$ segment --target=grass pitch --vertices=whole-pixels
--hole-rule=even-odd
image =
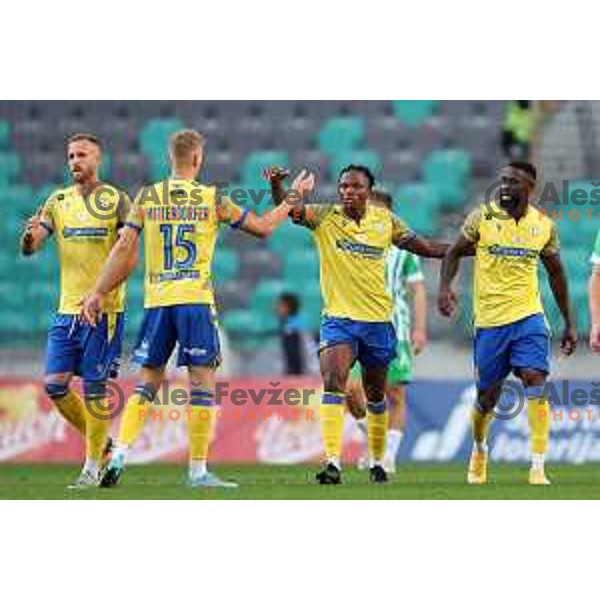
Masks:
[[[548,474],[553,482],[553,486],[533,487],[527,484],[528,467],[524,465],[491,464],[489,470],[490,483],[484,486],[468,486],[465,482],[465,466],[461,464],[434,465],[413,463],[400,465],[398,472],[386,485],[373,485],[368,482],[368,473],[349,468],[344,471],[344,484],[339,486],[320,486],[314,482],[315,465],[293,466],[219,466],[214,469],[220,476],[237,481],[241,486],[236,490],[188,489],[185,484],[186,471],[183,465],[149,465],[128,467],[121,486],[112,489],[68,490],[66,486],[76,478],[78,471],[76,466],[32,465],[0,465],[0,499],[185,499],[189,500],[224,499],[335,499],[339,500],[368,499],[600,499],[600,465],[567,466],[560,465],[548,467]]]

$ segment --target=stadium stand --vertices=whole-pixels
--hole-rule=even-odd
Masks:
[[[45,329],[57,296],[58,274],[52,248],[30,261],[17,257],[18,234],[25,220],[67,175],[64,165],[64,139],[77,131],[92,131],[102,137],[108,158],[103,175],[133,193],[142,183],[167,176],[166,142],[171,132],[185,126],[198,128],[208,138],[203,179],[228,184],[228,189],[252,189],[257,196],[249,200],[259,213],[273,206],[262,176],[262,169],[273,164],[317,169],[319,180],[319,201],[331,201],[335,194],[335,180],[340,167],[351,162],[370,165],[386,190],[393,193],[395,210],[417,230],[432,236],[451,237],[476,197],[480,198],[502,160],[499,135],[505,103],[497,101],[340,101],[140,102],[136,101],[0,102],[0,200],[5,210],[0,225],[0,263],[2,303],[0,323],[0,347],[43,345]],[[223,325],[239,348],[252,348],[272,339],[277,326],[273,312],[273,301],[283,289],[301,293],[306,319],[316,329],[320,307],[317,260],[310,233],[287,223],[267,241],[256,241],[232,231],[223,232],[216,251],[214,275]],[[539,152],[545,168],[543,177],[555,181],[574,175],[589,184],[598,167],[590,158],[597,137],[584,132],[591,122],[593,133],[600,132],[600,107],[592,101],[583,113],[576,102],[565,105],[551,121]],[[596,221],[584,225],[565,220],[560,225],[569,275],[584,282],[585,258],[597,229]],[[129,283],[128,337],[130,341],[141,319],[142,280],[140,268]],[[573,287],[578,302],[585,291],[582,286]],[[432,310],[432,337],[439,330]],[[427,267],[433,278],[437,267]],[[468,309],[461,317],[468,322]]]

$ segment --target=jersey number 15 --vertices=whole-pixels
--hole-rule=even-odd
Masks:
[[[188,269],[192,267],[195,262],[197,255],[197,250],[195,242],[191,239],[189,234],[195,234],[195,226],[191,224],[171,225],[173,224],[160,224],[160,231],[163,237],[164,265],[164,270],[179,269]],[[174,249],[181,248],[184,252],[184,258],[177,260],[173,259]],[[176,229],[175,236],[173,230]]]

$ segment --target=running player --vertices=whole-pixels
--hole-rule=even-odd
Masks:
[[[425,347],[427,338],[426,327],[427,301],[424,280],[419,258],[412,253],[391,246],[386,259],[386,287],[393,299],[393,307],[392,320],[398,340],[395,359],[390,363],[386,392],[389,416],[387,442],[383,465],[388,474],[396,472],[396,459],[402,439],[406,421],[406,385],[412,381],[413,373],[413,357],[421,352]],[[356,362],[350,373],[347,391],[347,400],[349,412],[356,418],[360,430],[367,435],[365,393],[362,387],[360,365]],[[370,203],[392,211],[392,196],[376,190],[370,199]],[[414,327],[411,328],[411,311],[407,298],[408,292],[412,296],[414,313]],[[362,467],[363,459],[358,467]]]
[[[226,198],[219,198],[216,187],[199,184],[196,179],[202,165],[204,140],[197,131],[185,130],[172,135],[169,150],[172,172],[170,179],[142,189],[137,196],[121,236],[92,291],[85,299],[82,312],[88,323],[96,323],[107,297],[134,270],[140,235],[144,231],[145,247],[145,313],[133,358],[141,365],[141,381],[126,404],[113,454],[102,479],[102,485],[109,487],[117,484],[121,478],[128,451],[142,430],[148,410],[147,402],[152,402],[163,382],[165,367],[177,342],[179,346],[177,364],[188,368],[191,389],[187,417],[190,453],[189,484],[194,487],[236,487],[236,483],[223,481],[207,470],[208,447],[214,416],[215,371],[220,363],[220,347],[215,321],[213,292],[211,282],[211,263],[220,222],[258,237],[266,237],[288,214],[293,205],[285,203],[260,218]],[[302,172],[293,184],[294,189],[301,193],[305,187],[312,187],[313,177]]]
[[[352,366],[357,359],[362,368],[364,389],[367,399],[367,421],[370,462],[370,480],[375,483],[387,482],[387,476],[383,466],[388,424],[385,390],[389,365],[396,353],[396,335],[391,321],[392,300],[385,286],[385,261],[388,250],[393,245],[425,257],[442,258],[449,245],[424,239],[409,229],[401,220],[388,210],[368,203],[375,181],[370,169],[359,165],[350,165],[341,170],[338,182],[339,204],[306,204],[293,211],[294,222],[310,229],[313,233],[320,259],[320,277],[324,306],[320,335],[320,361],[324,390],[319,412],[326,457],[324,469],[316,475],[320,484],[338,484],[342,482],[340,459],[342,445],[347,379]],[[271,181],[276,201],[283,195],[281,177],[273,177]]]
[[[60,303],[49,327],[45,369],[45,390],[63,417],[86,438],[86,457],[82,472],[74,487],[86,487],[98,485],[103,449],[108,451],[108,430],[110,425],[105,408],[106,380],[116,375],[123,334],[124,286],[118,286],[105,298],[105,311],[97,326],[93,329],[78,319],[80,298],[93,284],[99,275],[103,264],[117,240],[119,231],[130,208],[129,198],[122,190],[99,180],[98,173],[102,158],[102,148],[98,138],[89,134],[76,134],[67,141],[68,166],[73,180],[72,186],[56,190],[29,221],[21,239],[21,250],[24,255],[33,255],[53,233],[56,237],[60,267]],[[71,388],[71,380],[75,374],[83,379],[84,399],[87,409],[77,391]]]
[[[480,206],[468,216],[457,239],[442,264],[438,303],[441,314],[450,317],[458,300],[451,287],[458,270],[460,258],[471,248],[475,248],[474,299],[475,326],[474,357],[478,391],[478,399],[472,413],[472,422],[474,443],[467,476],[468,484],[483,484],[487,482],[488,445],[487,433],[493,410],[499,400],[506,377],[512,372],[522,381],[528,401],[528,415],[531,431],[532,462],[528,481],[534,485],[546,485],[550,483],[545,474],[545,455],[548,448],[550,421],[549,402],[543,391],[549,370],[550,336],[539,295],[538,264],[540,260],[547,271],[553,293],[564,320],[561,348],[564,355],[569,356],[575,351],[577,338],[569,302],[567,282],[559,252],[559,242],[555,223],[531,204],[537,174],[535,167],[526,162],[514,161],[500,172],[501,185],[498,199]]]

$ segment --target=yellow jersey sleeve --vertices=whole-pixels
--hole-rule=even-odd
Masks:
[[[546,256],[558,253],[560,249],[560,245],[556,223],[552,222],[548,241],[542,249],[540,253],[542,256]]]
[[[222,197],[218,203],[217,208],[217,219],[219,224],[229,224],[232,228],[239,229],[243,224],[250,211],[249,209],[244,209],[236,204],[228,197]]]
[[[296,209],[292,209],[290,215],[294,223],[308,228],[314,230],[318,228],[332,211],[335,206],[332,204],[308,204]]]
[[[468,215],[463,224],[461,230],[462,235],[469,241],[474,243],[478,241],[480,236],[480,226],[482,218],[482,212],[480,208],[477,208]]]
[[[411,239],[416,235],[414,231],[401,219],[397,215],[390,213],[392,224],[392,243],[397,246],[401,245]]]

